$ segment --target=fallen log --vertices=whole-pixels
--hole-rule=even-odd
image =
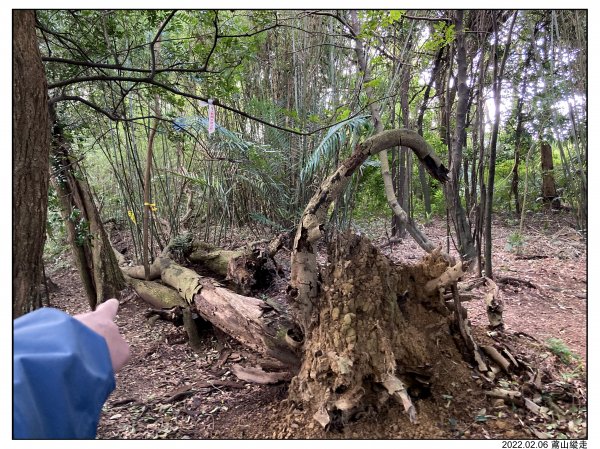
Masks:
[[[131,278],[142,280],[152,281],[160,278],[162,270],[161,262],[165,259],[158,256],[150,266],[150,270],[148,279],[146,279],[145,274],[144,265],[133,266],[129,266],[121,267],[123,273]]]
[[[281,247],[280,238],[275,238],[272,244],[264,251],[256,246],[263,242],[258,242],[236,250],[225,250],[204,242],[193,241],[191,251],[187,256],[190,261],[201,264],[214,273],[225,278],[225,280],[232,282],[241,293],[247,295],[256,290],[270,285],[277,271],[273,258],[275,254]]]
[[[283,362],[293,370],[299,366],[299,328],[285,316],[261,300],[251,297],[240,295],[224,287],[213,279],[200,276],[194,271],[181,266],[171,261],[165,261],[161,264],[164,268],[161,275],[162,281],[175,289],[184,299],[189,304],[194,304],[199,315],[206,320],[244,345],[258,352]]]
[[[238,364],[233,364],[230,369],[234,375],[241,380],[248,382],[262,384],[276,384],[285,381],[289,381],[292,377],[289,372],[267,372],[260,368],[252,367],[243,367]]]
[[[228,264],[234,259],[244,256],[246,252],[242,250],[234,250],[236,251],[221,249],[206,242],[198,241],[193,241],[191,251],[186,257],[192,262],[201,264],[211,271],[224,277],[228,275]]]
[[[126,282],[133,287],[137,294],[147,303],[155,309],[168,309],[176,306],[185,307],[187,305],[181,296],[174,290],[170,288],[153,281],[145,281],[133,278],[125,275]]]

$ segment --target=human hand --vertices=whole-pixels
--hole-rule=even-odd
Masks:
[[[114,321],[120,302],[116,299],[111,299],[97,306],[95,311],[77,315],[73,317],[78,320],[91,329],[100,335],[105,338],[109,351],[114,372],[119,371],[126,363],[130,356],[130,349],[129,345],[120,334],[117,326]]]

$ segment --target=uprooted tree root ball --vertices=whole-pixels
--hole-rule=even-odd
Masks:
[[[438,254],[431,254],[415,265],[395,265],[383,255],[364,237],[346,233],[338,236],[329,248],[330,264],[322,270],[323,284],[318,323],[306,338],[305,355],[300,371],[290,385],[289,400],[299,405],[326,429],[340,429],[348,422],[371,410],[380,410],[391,398],[399,402],[412,422],[418,421],[418,400],[442,399],[442,395],[451,396],[455,390],[478,389],[471,377],[470,369],[456,345],[454,336],[458,331],[451,312],[443,303],[443,298],[437,289],[428,293],[425,284],[445,273],[448,265]]]

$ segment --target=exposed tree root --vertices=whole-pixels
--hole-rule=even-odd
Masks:
[[[306,336],[305,357],[298,375],[291,382],[289,399],[310,408],[313,418],[323,426],[329,428],[339,428],[365,409],[381,408],[391,397],[401,403],[412,423],[417,421],[417,409],[414,400],[422,395],[427,396],[442,365],[449,362],[446,354],[452,354],[451,359],[462,359],[451,335],[457,327],[437,288],[457,282],[459,267],[448,270],[447,263],[438,253],[429,254],[419,264],[395,266],[365,238],[343,233],[329,248],[330,264],[322,273],[323,298],[320,302],[317,326]],[[423,287],[431,280],[436,287],[428,289]]]

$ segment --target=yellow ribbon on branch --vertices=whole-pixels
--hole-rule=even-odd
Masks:
[[[156,212],[157,210],[156,204],[154,203],[150,203],[144,202],[144,206],[149,206],[149,207],[152,212]]]

